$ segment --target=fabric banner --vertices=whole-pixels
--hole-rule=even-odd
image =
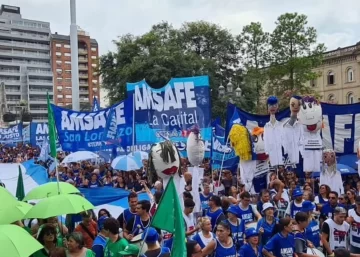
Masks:
[[[121,146],[125,147],[132,144],[132,117],[133,103],[132,98],[129,98],[109,108],[93,112],[79,112],[52,105],[58,137],[61,146],[64,151],[76,152],[81,150],[96,151],[112,148],[114,144],[109,144],[103,141],[105,132],[108,131],[107,127],[112,122],[107,122],[111,109],[114,109],[117,123],[117,130],[116,134]]]
[[[224,134],[225,136],[225,131],[223,127],[222,127],[218,124],[212,124],[214,125],[213,130],[212,151],[211,153],[212,169],[220,169],[221,167],[222,161],[223,163],[223,169],[228,169],[232,171],[232,172],[236,172],[239,162],[239,157],[235,155],[233,148],[226,144]]]
[[[164,141],[164,137],[170,139],[177,147],[184,157],[186,156],[186,146],[187,138],[183,136],[187,130],[196,125],[200,128],[201,135],[205,142],[206,152],[205,157],[210,157],[212,132],[211,123],[211,108],[210,97],[209,80],[208,76],[199,76],[201,77],[178,78],[173,78],[164,87],[157,89],[152,88],[147,84],[145,80],[135,83],[127,83],[128,98],[134,97],[135,105],[135,111],[136,145],[150,145],[154,143]]]
[[[9,126],[11,127],[5,128],[0,128],[0,141],[1,143],[5,143],[22,142],[23,140],[23,134],[22,136],[23,129],[23,125],[22,123],[18,123],[20,124]]]
[[[29,126],[23,127],[22,134],[24,142],[29,142],[30,140],[30,125],[27,125]]]
[[[323,121],[324,127],[322,131],[323,143],[324,147],[327,148],[334,149],[337,155],[347,155],[356,153],[358,144],[360,139],[360,103],[343,105],[337,105],[333,104],[321,103],[323,115]],[[229,103],[227,107],[227,123],[230,124],[234,111],[237,111],[242,124],[244,124],[250,130],[258,126],[263,127],[270,119],[269,115],[256,115],[248,113],[238,108],[234,105]],[[287,108],[276,115],[277,120],[284,121],[288,119],[290,115],[290,110]],[[227,133],[231,127],[227,125],[226,129]]]
[[[39,146],[41,147],[44,141],[47,141],[48,143],[49,138],[48,124],[44,122],[40,123],[36,122],[31,122],[30,127],[30,144],[33,146]]]

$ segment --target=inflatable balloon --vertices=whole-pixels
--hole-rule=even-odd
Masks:
[[[205,146],[204,142],[201,137],[200,131],[198,127],[194,127],[191,131],[188,137],[187,142],[187,148],[186,146],[187,156],[189,161],[191,165],[195,166],[199,166],[202,162],[204,158],[205,154]]]
[[[165,179],[178,173],[181,177],[180,168],[180,155],[178,150],[175,146],[171,141],[167,140],[168,141],[161,142],[153,145],[150,150],[149,157],[149,174],[148,174],[150,181],[154,183],[158,178]]]

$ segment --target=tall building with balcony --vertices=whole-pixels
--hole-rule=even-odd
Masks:
[[[99,55],[98,48],[98,44],[96,40],[91,38],[85,31],[78,29],[78,39],[79,85],[79,93],[80,109],[84,110],[88,110],[91,108],[94,96],[96,96],[99,102],[100,89],[99,91],[98,59]],[[71,106],[72,102],[71,71],[71,59],[70,36],[62,35],[56,33],[52,35],[51,45],[52,53],[52,68],[53,72],[55,89],[54,92],[54,102],[59,106]]]
[[[19,7],[2,5],[0,11],[0,83],[4,81],[5,87],[6,99],[9,111],[19,114],[23,105],[25,105],[32,115],[33,121],[43,121],[47,120],[47,97],[46,95],[47,91],[52,99],[53,94],[53,75],[51,70],[50,47],[50,24],[47,22],[25,19],[23,19]]]

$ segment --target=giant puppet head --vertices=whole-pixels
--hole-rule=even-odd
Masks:
[[[233,148],[234,148],[235,154],[240,157],[240,160],[247,161],[252,160],[253,158],[253,151],[252,153],[253,148],[250,134],[247,128],[244,126],[240,124],[234,124],[231,128],[230,132],[229,133],[229,139]]]
[[[155,182],[159,177],[163,179],[174,175],[178,172],[179,176],[181,176],[180,161],[180,154],[178,150],[172,142],[168,140],[155,144],[150,148],[149,159],[149,173],[148,175],[151,182]]]
[[[268,96],[267,103],[268,111],[270,115],[274,115],[278,112],[279,106],[278,102],[278,98],[274,96],[270,96],[269,98]]]
[[[327,167],[327,169],[326,170],[331,173],[335,173],[337,168],[335,167],[337,166],[336,157],[335,151],[331,149],[326,149],[324,150],[323,151],[323,163],[325,163]]]
[[[204,158],[205,154],[205,145],[200,133],[199,127],[196,126],[192,128],[187,140],[187,144],[186,149],[189,162],[194,166],[199,166],[202,162]]]
[[[320,103],[313,97],[311,96],[307,96],[302,98],[300,111],[298,115],[298,118],[301,124],[305,127],[305,131],[311,132],[314,133],[320,130],[322,126],[322,111]]]
[[[302,97],[294,95],[290,98],[290,102],[289,104],[292,117],[293,116],[297,116],[300,110],[301,106],[301,101]]]
[[[266,160],[268,159],[268,155],[265,152],[264,137],[263,139],[264,128],[259,127],[255,127],[252,132],[252,139],[254,147],[254,151],[256,154],[256,159],[259,160]]]

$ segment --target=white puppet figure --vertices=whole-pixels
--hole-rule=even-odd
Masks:
[[[283,165],[282,144],[282,132],[283,126],[281,122],[277,121],[275,115],[278,111],[279,107],[278,103],[278,99],[274,96],[270,96],[267,100],[268,111],[270,115],[270,121],[265,124],[264,129],[264,143],[265,151],[269,156],[270,164],[274,167],[279,165]]]
[[[341,176],[341,172],[337,170],[337,166],[336,157],[335,151],[331,149],[325,149],[323,152],[323,161],[324,165],[323,170],[320,174],[320,185],[324,184],[329,186],[330,187],[332,191],[336,191],[339,195],[344,193],[343,181]]]
[[[187,140],[187,148],[186,146],[187,156],[189,161],[191,165],[196,166],[194,167],[201,165],[205,156],[205,145],[200,133],[199,127],[196,126],[192,128]]]
[[[302,128],[301,124],[298,120],[298,114],[300,110],[302,97],[298,96],[292,96],[289,103],[291,114],[290,118],[285,122],[283,126],[282,137],[282,145],[284,149],[284,153],[288,155],[288,157],[290,164],[298,164],[299,162],[300,149],[301,145]]]
[[[150,183],[155,183],[160,177],[163,181],[163,185],[165,189],[169,181],[171,176],[175,177],[174,178],[175,187],[179,188],[182,175],[181,176],[180,154],[178,150],[174,144],[171,141],[167,140],[166,141],[154,144],[150,150],[148,163],[149,167],[148,176]]]
[[[322,111],[320,103],[313,97],[307,96],[302,98],[300,111],[298,115],[299,122],[301,123],[302,127],[301,143],[302,147],[301,151],[303,158],[303,168],[304,172],[314,172],[320,171],[320,165],[322,158],[322,154],[323,144],[322,139],[320,134],[322,126]]]

